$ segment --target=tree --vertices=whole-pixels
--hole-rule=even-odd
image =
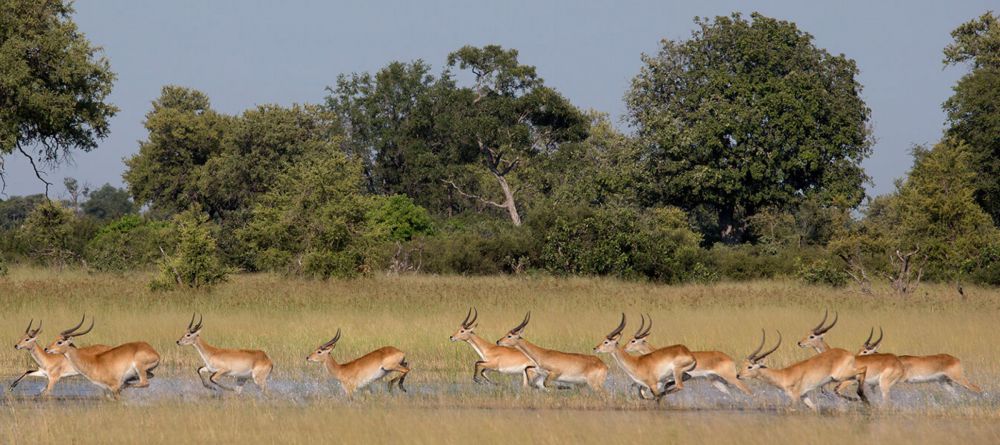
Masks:
[[[991,215],[995,224],[1000,223],[1000,59],[1000,21],[990,11],[977,18],[960,26],[951,33],[955,41],[945,48],[944,65],[970,64],[972,70],[961,78],[954,88],[954,93],[943,105],[948,121],[948,135],[960,139],[967,143],[972,157],[971,164],[975,170],[976,201]]]
[[[173,219],[177,232],[177,246],[175,252],[169,256],[160,248],[164,257],[160,263],[160,275],[150,283],[152,290],[165,290],[180,286],[192,288],[209,287],[227,280],[228,271],[221,260],[213,231],[215,227],[210,221],[208,215],[195,205],[191,208],[176,215]]]
[[[868,126],[870,111],[862,99],[856,63],[842,55],[835,56],[814,45],[812,36],[798,29],[795,24],[753,13],[750,22],[738,14],[713,19],[694,19],[698,27],[686,41],[664,40],[657,56],[643,56],[644,67],[634,79],[626,97],[629,119],[647,148],[654,181],[655,202],[678,206],[698,216],[706,213],[717,226],[709,238],[736,242],[747,238],[747,219],[765,207],[789,208],[807,196],[818,195],[823,202],[849,208],[861,203],[867,178],[859,163],[871,153],[871,140]]]
[[[50,184],[41,174],[38,163],[57,164],[70,156],[73,150],[89,151],[97,147],[97,140],[107,137],[110,119],[118,109],[106,101],[115,79],[108,62],[77,28],[70,18],[73,10],[69,3],[61,0],[8,0],[0,3],[0,91],[0,181],[3,173],[2,156],[18,151],[29,160],[38,179],[46,184],[46,195]]]
[[[455,140],[466,153],[476,153],[478,160],[499,187],[503,197],[501,202],[469,193],[453,180],[445,180],[457,193],[506,211],[515,227],[521,225],[522,220],[515,197],[515,191],[508,178],[525,164],[529,164],[538,155],[554,151],[563,143],[580,141],[586,137],[587,120],[572,104],[553,89],[546,87],[533,66],[518,63],[517,50],[506,50],[494,44],[480,48],[467,46],[449,54],[444,77],[451,78],[451,70],[456,68],[470,71],[474,80],[473,86],[459,88],[453,97],[452,110],[455,128],[457,132]]]
[[[20,229],[20,236],[30,250],[30,254],[40,262],[61,267],[72,261],[76,254],[74,246],[79,240],[75,239],[74,224],[75,217],[74,213],[56,201],[48,201],[35,207],[29,215]]]
[[[46,197],[40,193],[35,195],[19,196],[14,196],[4,201],[0,201],[0,230],[10,230],[15,229],[23,223],[37,206],[47,202]]]
[[[126,215],[132,214],[136,213],[136,205],[131,201],[129,193],[126,190],[115,187],[109,184],[106,184],[100,188],[89,192],[87,201],[83,203],[82,208],[83,214],[103,221],[116,220]]]

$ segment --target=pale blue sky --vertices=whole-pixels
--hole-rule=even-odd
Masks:
[[[640,66],[640,54],[657,52],[659,39],[685,39],[693,28],[692,17],[756,12],[796,22],[800,28],[814,35],[816,44],[835,54],[843,53],[858,62],[866,101],[872,109],[876,143],[873,156],[863,164],[875,181],[869,192],[877,195],[891,190],[894,179],[903,176],[911,164],[909,153],[912,144],[932,143],[941,136],[944,118],[940,105],[950,94],[952,85],[964,73],[965,67],[943,68],[941,50],[950,40],[949,32],[961,23],[997,7],[996,1],[711,1],[338,1],[78,0],[75,21],[92,42],[103,47],[118,77],[111,99],[121,110],[112,122],[112,133],[94,152],[76,155],[73,163],[50,172],[47,177],[58,185],[50,195],[63,197],[62,178],[69,175],[97,187],[106,182],[121,186],[122,160],[139,150],[137,141],[146,137],[141,121],[164,83],[198,88],[208,94],[217,110],[233,114],[258,104],[320,103],[339,73],[375,70],[392,60],[424,59],[439,70],[448,52],[465,45],[498,44],[520,50],[522,62],[536,65],[541,76],[578,106],[605,111],[617,118],[624,114],[623,95]],[[20,157],[7,158],[7,195],[37,193],[44,189]]]

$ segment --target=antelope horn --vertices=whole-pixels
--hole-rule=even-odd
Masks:
[[[827,326],[823,328],[818,331],[814,331],[815,336],[816,335],[820,335],[824,334],[837,324],[837,322],[839,318],[839,314],[835,311],[835,317],[833,321]]]
[[[641,314],[640,315],[641,319],[641,323],[640,326],[633,336],[635,338],[641,338],[642,333],[645,326],[645,316]]]
[[[646,316],[649,322],[644,332],[642,333],[640,338],[644,338],[648,336],[650,332],[652,325],[652,319],[651,315],[647,313]]]
[[[30,334],[33,338],[34,337],[38,335],[41,329],[42,325],[42,321],[40,318],[39,324],[36,328],[31,331]]]
[[[828,310],[825,310],[823,319],[821,321],[817,326],[812,329],[812,333],[816,334],[822,329],[827,319],[828,315]]]
[[[881,342],[884,335],[883,330],[880,326],[880,337],[869,347],[873,348],[877,347]]]
[[[33,323],[33,319],[32,318],[29,322],[29,324],[25,330],[24,333],[27,334],[29,333],[32,327]]]
[[[511,332],[518,332],[524,329],[528,323],[530,319],[530,311],[528,311],[523,321],[518,325],[514,328],[509,331]]]
[[[91,324],[85,331],[81,332],[75,332],[65,335],[69,338],[76,337],[84,335],[88,333],[93,329],[94,325],[94,318],[92,318],[92,320]]]
[[[337,343],[341,336],[341,330],[339,327],[334,337],[329,341],[325,343],[321,346],[321,349],[325,349],[330,347]]]
[[[196,313],[193,312],[192,317],[187,328],[188,331],[191,332],[193,327]]]
[[[766,338],[766,333],[764,329],[762,329],[762,337],[761,341],[759,345],[752,353],[747,356],[747,360],[752,362],[756,360],[756,355],[760,352],[764,345]]]
[[[610,333],[605,337],[609,340],[614,340],[622,331],[626,325],[626,317],[624,313],[622,313],[622,318],[620,324]]]
[[[85,320],[86,316],[85,314],[84,314],[79,323],[79,324],[72,328],[65,330],[60,333],[60,335],[65,336],[69,335],[71,334],[82,326]]]
[[[471,315],[472,311],[472,308],[470,307],[466,316],[461,323],[462,328],[466,328],[468,327],[469,319]]]
[[[773,348],[768,351],[757,357],[756,356],[756,360],[761,360],[765,358],[769,355],[777,350],[780,346],[782,341],[782,337],[780,331],[776,331],[778,334],[778,339],[777,343]]]
[[[194,332],[199,330],[202,328],[203,316],[204,315],[199,314],[199,319],[198,323],[194,326],[192,332]]]
[[[874,329],[873,326],[870,330],[869,336],[868,337],[865,341],[864,344],[865,348],[870,348],[870,341],[872,340],[873,336]]]
[[[468,321],[468,326],[465,327],[470,327],[474,324],[475,324],[478,319],[478,311],[474,306],[473,309],[473,314],[472,319]]]

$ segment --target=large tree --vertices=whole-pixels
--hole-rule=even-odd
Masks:
[[[460,194],[506,211],[514,225],[521,225],[522,220],[515,197],[516,191],[508,178],[540,155],[551,153],[564,143],[580,141],[586,137],[588,119],[555,90],[544,85],[534,67],[519,63],[517,50],[507,50],[495,45],[489,45],[481,48],[466,46],[450,54],[444,77],[451,78],[453,69],[467,70],[473,81],[472,85],[458,88],[453,97],[451,104],[456,143],[466,152],[476,154],[475,160],[495,182],[503,199],[497,200],[469,193],[466,188],[452,180],[444,180]]]
[[[717,223],[709,238],[736,241],[746,239],[747,218],[766,207],[788,208],[810,195],[819,195],[826,203],[849,207],[859,204],[864,195],[863,186],[867,178],[859,163],[872,152],[869,126],[870,111],[862,99],[856,63],[842,55],[833,55],[813,44],[813,37],[790,22],[773,19],[754,13],[749,21],[738,14],[712,19],[694,19],[697,27],[688,41],[664,40],[658,55],[643,55],[643,65],[626,96],[629,119],[648,148],[657,201],[709,216]]]
[[[50,183],[42,176],[39,164],[57,164],[70,155],[73,150],[89,151],[97,147],[97,141],[108,134],[110,119],[118,109],[107,102],[115,76],[99,49],[91,44],[70,18],[73,10],[69,3],[61,0],[6,0],[0,3],[0,180],[3,176],[3,157],[16,151],[28,158],[37,177],[48,187]]]
[[[960,26],[951,33],[955,41],[946,47],[944,62],[946,66],[966,63],[970,65],[971,71],[963,77],[954,88],[954,95],[943,104],[948,117],[948,134],[966,142],[973,158],[971,164],[975,169],[976,200],[993,218],[994,223],[1000,223],[1000,21],[990,11],[980,17]]]

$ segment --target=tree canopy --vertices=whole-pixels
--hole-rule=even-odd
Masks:
[[[851,207],[861,203],[867,178],[859,163],[871,153],[869,126],[870,111],[863,101],[856,63],[842,55],[833,55],[814,45],[812,36],[791,23],[754,13],[748,21],[739,14],[711,19],[698,19],[691,39],[680,41],[663,40],[659,54],[643,57],[644,65],[626,96],[629,118],[647,147],[654,179],[653,189],[657,202],[676,205],[690,211],[709,214],[718,224],[717,238],[736,240],[745,239],[747,218],[765,207],[789,208],[809,195],[819,195],[828,204]]]

